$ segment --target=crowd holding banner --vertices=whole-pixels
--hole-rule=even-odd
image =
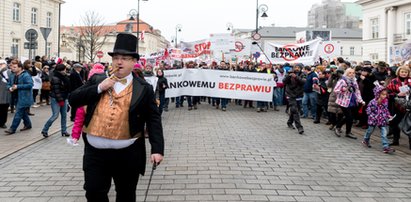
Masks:
[[[276,84],[272,75],[266,74],[259,74],[244,72],[223,71],[219,71],[204,69],[180,69],[178,70],[171,70],[165,71],[165,77],[168,79],[169,87],[166,92],[166,97],[175,97],[187,95],[192,96],[205,96],[236,99],[253,100],[272,102],[273,89]]]
[[[265,62],[259,61],[249,53],[255,50],[250,40],[242,40],[236,39],[230,34],[215,34],[213,38],[190,42],[182,42],[179,48],[169,48],[148,55],[137,64],[135,73],[151,84],[158,95],[160,111],[168,111],[170,103],[174,103],[176,108],[184,107],[186,101],[188,110],[197,109],[200,102],[208,102],[212,107],[226,111],[230,105],[240,105],[244,107],[255,108],[257,112],[265,112],[271,109],[278,111],[278,106],[287,105],[286,111],[289,115],[289,119],[286,123],[290,129],[298,128],[298,133],[303,134],[304,130],[299,118],[313,118],[313,123],[319,123],[322,117],[328,119],[327,124],[338,137],[343,133],[342,125],[346,126],[345,137],[355,138],[351,132],[352,123],[361,128],[377,127],[369,123],[369,115],[372,111],[366,111],[373,99],[377,99],[370,89],[382,86],[388,92],[387,106],[390,113],[385,117],[391,120],[385,125],[376,125],[388,129],[382,136],[393,134],[392,146],[399,145],[399,138],[401,130],[399,124],[405,115],[405,107],[397,104],[396,100],[406,97],[411,86],[410,70],[408,64],[397,64],[391,67],[383,62],[373,64],[368,61],[359,63],[346,61],[342,58],[326,60],[319,60],[319,56],[325,53],[330,54],[330,58],[335,55],[334,49],[339,46],[333,42],[322,42],[320,38],[303,43],[281,45],[267,42],[264,47],[268,58]],[[94,64],[83,63],[80,76],[85,80],[90,69]],[[68,71],[75,66],[73,62],[63,61]],[[385,141],[384,150],[388,153],[392,151]],[[363,144],[368,146],[370,141],[365,138]],[[50,65],[42,65],[55,69],[55,63]],[[110,69],[109,64],[105,64],[106,71]],[[162,76],[158,77],[159,70]]]

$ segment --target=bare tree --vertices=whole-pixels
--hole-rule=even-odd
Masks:
[[[85,15],[81,17],[81,19],[83,26],[80,26],[79,35],[77,39],[76,45],[80,51],[80,46],[85,57],[93,63],[96,56],[96,52],[100,50],[105,43],[107,38],[107,29],[106,29],[101,16],[97,13],[93,11],[88,11]]]

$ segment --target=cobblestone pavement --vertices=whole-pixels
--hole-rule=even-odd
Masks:
[[[198,110],[189,111],[185,108],[176,109],[172,107],[169,112],[164,112],[164,130],[166,145],[165,160],[155,172],[147,201],[411,201],[411,156],[401,151],[391,155],[382,153],[379,141],[372,141],[373,147],[369,149],[361,146],[360,139],[354,140],[342,137],[338,139],[324,124],[314,125],[310,119],[302,119],[306,135],[299,135],[296,130],[286,128],[286,115],[283,110],[279,112],[270,111],[265,113],[258,113],[253,109],[244,109],[231,103],[226,112],[214,109],[209,104],[201,104]],[[83,188],[82,155],[83,145],[75,147],[67,145],[63,137],[54,135],[10,155],[0,161],[0,201],[85,201]],[[148,181],[150,165],[148,171],[140,180],[137,191],[138,201],[142,201]],[[115,195],[112,187],[110,194],[110,201],[114,201]],[[375,131],[374,136],[380,135]]]

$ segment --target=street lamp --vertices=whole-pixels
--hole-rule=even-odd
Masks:
[[[229,22],[229,23],[226,24],[227,27],[227,31],[229,31],[233,30],[233,24]]]
[[[259,5],[258,0],[257,0],[256,13],[256,33],[258,33],[258,23],[259,13],[262,13],[261,17],[268,17],[268,15],[266,13],[267,9],[268,11],[268,6],[265,4],[263,4]]]
[[[140,4],[140,0],[136,0],[138,1],[137,11],[134,9],[130,10],[129,15],[130,15],[130,19],[129,20],[135,21],[134,16],[136,16],[137,20],[137,45],[136,43],[137,48],[137,52],[139,55],[139,23],[140,19],[139,16]],[[149,1],[147,0],[141,0],[144,1]]]
[[[182,26],[183,25],[180,24],[176,25],[175,29],[176,29],[175,44],[175,48],[177,48],[178,34],[178,32],[181,32]]]

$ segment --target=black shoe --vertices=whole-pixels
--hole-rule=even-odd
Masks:
[[[317,124],[321,123],[320,122],[319,120],[316,120],[312,123]]]
[[[0,128],[6,129],[8,127],[4,124],[3,126],[0,126]]]
[[[399,142],[393,142],[388,145],[392,146],[399,146]]]
[[[331,125],[331,122],[328,121],[326,124],[327,125]]]
[[[48,133],[46,132],[41,132],[41,133],[45,139],[46,138],[49,137]]]
[[[34,116],[36,114],[30,113],[27,114],[30,116]]]
[[[167,112],[168,112],[168,108],[164,108],[164,111]]]
[[[331,125],[329,128],[329,130],[334,130],[335,129],[335,125]]]
[[[14,131],[13,131],[10,129],[3,131],[8,135],[14,134],[16,132]]]
[[[351,132],[350,134],[346,134],[345,137],[352,139],[357,139],[357,137],[353,136],[353,135]]]
[[[288,128],[293,129],[294,129],[296,128],[292,125],[294,124],[288,123],[287,123]]]
[[[298,133],[302,135],[304,133],[304,129],[303,128],[299,128],[298,131]]]
[[[29,127],[25,127],[27,126],[23,127],[23,128],[19,130],[22,131],[28,130],[32,128],[31,126]]]
[[[61,134],[63,138],[64,137],[69,137],[71,135],[69,133],[65,132]]]
[[[188,107],[188,110],[192,110],[192,107]]]

